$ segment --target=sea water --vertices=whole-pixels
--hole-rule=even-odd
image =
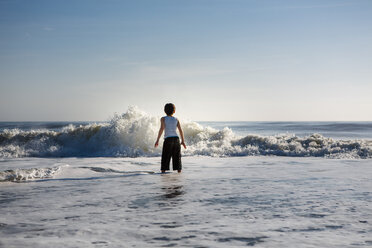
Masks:
[[[187,148],[182,150],[183,173],[170,172],[165,174],[159,174],[161,147],[154,148],[160,117],[152,116],[132,106],[125,114],[114,116],[110,121],[93,123],[83,122],[44,122],[0,123],[0,247],[247,247],[372,247],[372,122],[196,122],[179,119],[184,130]]]

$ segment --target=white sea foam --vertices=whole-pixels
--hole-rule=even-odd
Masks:
[[[63,166],[56,166],[58,167],[46,168],[38,168],[22,169],[18,168],[14,170],[10,170],[0,171],[0,182],[7,182],[5,181],[14,182],[20,182],[32,180],[39,179],[51,178],[60,172]]]
[[[0,157],[4,158],[25,157],[69,157],[73,156],[84,157],[94,157],[98,156],[117,157],[160,156],[162,147],[154,148],[154,144],[160,124],[160,117],[155,117],[148,114],[135,107],[130,107],[127,112],[121,115],[115,115],[109,122],[84,125],[70,125],[59,131],[43,129],[33,130],[7,129],[0,132]],[[317,134],[303,137],[287,134],[268,136],[253,134],[242,137],[237,135],[227,127],[221,130],[201,126],[198,122],[181,120],[188,148],[183,151],[183,155],[232,156],[267,155],[310,157],[308,156],[335,158],[372,158],[372,142],[368,140],[336,140]]]

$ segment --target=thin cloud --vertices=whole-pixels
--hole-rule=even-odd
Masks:
[[[54,28],[46,26],[46,27],[43,28],[43,30],[48,32],[56,30]]]
[[[278,7],[278,9],[312,9],[325,8],[329,8],[342,7],[355,5],[356,4],[348,3],[341,3],[337,4],[328,4],[312,5],[294,6],[290,6]]]

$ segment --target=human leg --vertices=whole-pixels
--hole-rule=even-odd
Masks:
[[[165,139],[163,145],[162,155],[161,162],[161,170],[163,174],[166,170],[169,170],[170,161],[172,153],[172,149],[171,143],[169,139]]]
[[[173,145],[172,158],[173,170],[177,170],[179,174],[180,173],[182,169],[181,154],[181,148],[180,144],[179,139],[175,139]]]

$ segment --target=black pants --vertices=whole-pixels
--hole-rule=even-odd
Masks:
[[[161,170],[169,170],[170,160],[172,157],[173,169],[174,170],[182,170],[181,155],[181,151],[180,142],[178,137],[169,137],[164,140],[162,153],[161,166]]]

